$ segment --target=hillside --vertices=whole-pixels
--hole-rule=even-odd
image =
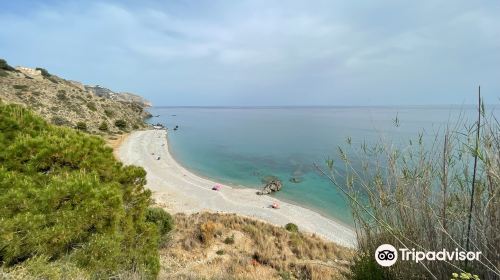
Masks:
[[[47,70],[40,68],[34,69],[22,67],[12,68],[4,60],[0,60],[0,99],[8,103],[20,104],[33,110],[52,124],[66,126],[101,134],[115,133],[145,127],[144,119],[151,115],[144,109],[150,106],[149,102],[136,95],[128,93],[116,93],[108,89],[98,86],[87,86],[78,82],[66,80],[51,74]]]
[[[355,255],[355,251],[321,239],[312,235],[304,234],[292,226],[285,228],[276,226],[233,214],[211,213],[204,213],[186,215],[181,213],[174,216],[175,224],[175,230],[171,232],[169,239],[160,251],[160,262],[161,266],[159,279],[245,279],[249,280],[312,279],[350,279],[350,273],[349,266]]]

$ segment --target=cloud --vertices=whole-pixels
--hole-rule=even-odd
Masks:
[[[7,27],[0,30],[0,53],[14,64],[42,66],[64,77],[107,86],[119,90],[134,91],[147,97],[158,105],[349,105],[433,103],[460,103],[474,100],[471,91],[479,83],[486,85],[494,101],[500,89],[500,83],[493,73],[498,73],[500,41],[500,5],[493,1],[474,3],[467,1],[435,1],[427,0],[411,3],[386,0],[362,4],[355,1],[260,1],[178,1],[174,2],[146,1],[139,4],[126,1],[54,1],[33,5],[0,4],[0,25]]]

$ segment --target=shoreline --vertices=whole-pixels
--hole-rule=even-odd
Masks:
[[[199,177],[208,181],[215,182],[213,183],[229,187],[235,189],[249,189],[255,192],[262,189],[262,185],[260,189],[247,186],[239,184],[235,184],[227,181],[224,183],[218,181],[217,179],[195,173],[197,171],[193,171],[183,165],[175,158],[174,154],[170,145],[168,145],[168,151],[171,158],[180,166],[188,172],[193,174],[195,176]],[[290,200],[283,198],[278,198],[268,195],[268,196],[272,198],[276,201],[280,203],[285,202],[294,206],[301,207],[314,212],[320,215],[326,219],[332,220],[341,225],[354,231],[354,227],[346,222],[339,220],[334,217],[328,215],[320,210],[304,205],[300,205],[292,200]],[[168,132],[166,136],[168,141]]]
[[[214,212],[232,213],[264,221],[281,227],[287,223],[293,223],[298,225],[301,231],[317,235],[327,240],[352,248],[356,248],[356,237],[353,229],[341,222],[326,217],[321,214],[310,209],[268,196],[260,196],[256,194],[256,189],[251,188],[239,187],[219,183],[212,179],[196,175],[179,164],[172,155],[169,148],[166,130],[134,131],[126,137],[118,148],[116,153],[122,162],[141,166],[147,171],[147,187],[153,192],[153,196],[159,205],[165,208],[172,213],[183,212],[188,214],[205,211]],[[216,184],[223,186],[220,191],[214,191],[210,189]],[[269,206],[274,202],[280,203],[280,209],[274,209]]]

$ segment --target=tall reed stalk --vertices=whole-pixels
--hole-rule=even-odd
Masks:
[[[327,168],[316,167],[337,187],[344,192],[349,200],[355,222],[360,256],[366,256],[373,258],[375,250],[381,244],[388,243],[400,248],[413,248],[420,251],[459,250],[481,251],[482,255],[479,261],[472,261],[468,263],[457,261],[426,261],[419,263],[400,261],[390,268],[375,266],[358,267],[354,271],[366,269],[378,270],[370,275],[384,275],[381,279],[449,279],[454,272],[468,272],[479,275],[483,279],[500,279],[500,124],[493,114],[485,115],[484,106],[480,101],[478,122],[469,125],[462,114],[455,124],[436,134],[431,142],[427,144],[423,133],[403,148],[393,144],[382,141],[370,147],[364,144],[357,148],[349,140],[346,147],[338,149],[342,164],[332,161],[327,161]],[[360,262],[368,259],[360,257]]]

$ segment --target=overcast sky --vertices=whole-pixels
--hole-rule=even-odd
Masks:
[[[157,105],[386,105],[413,104],[469,104],[474,102],[477,85],[481,84],[487,103],[499,103],[500,91],[500,1],[438,0],[403,1],[399,0],[301,1],[213,1],[15,1],[0,1],[0,55],[13,65],[43,67],[61,77],[104,86],[114,90],[134,92],[147,98]]]

